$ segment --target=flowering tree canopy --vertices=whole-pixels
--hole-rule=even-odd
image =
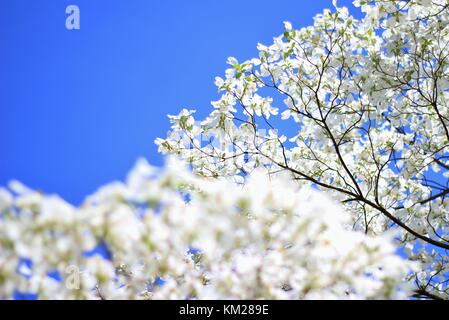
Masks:
[[[171,116],[172,127],[167,138],[155,140],[161,152],[176,155],[188,161],[199,175],[210,177],[231,177],[238,183],[244,183],[254,170],[273,176],[289,173],[291,185],[314,187],[326,192],[350,212],[352,228],[370,235],[378,235],[392,229],[398,232],[397,240],[408,259],[419,263],[419,268],[408,279],[415,286],[414,295],[420,297],[449,298],[449,201],[446,197],[449,192],[449,2],[445,0],[355,0],[365,16],[359,20],[351,16],[346,8],[335,7],[316,16],[312,26],[295,30],[289,22],[285,22],[285,32],[270,45],[258,45],[259,57],[243,62],[231,57],[227,60],[230,66],[224,78],[217,77],[215,82],[222,96],[212,103],[214,110],[202,122],[196,122],[192,110],[184,110],[177,116]]]
[[[449,2],[445,0],[358,0],[354,2],[365,14],[361,20],[351,17],[346,8],[335,7],[316,16],[312,26],[297,30],[285,21],[285,32],[269,46],[258,44],[259,57],[243,62],[229,57],[225,78],[215,78],[221,97],[212,103],[214,110],[201,122],[194,121],[193,110],[182,110],[179,115],[170,116],[172,126],[167,138],[155,140],[161,152],[181,159],[169,158],[166,169],[159,171],[140,159],[125,182],[115,182],[102,187],[77,208],[54,195],[45,195],[12,181],[8,189],[0,187],[0,300],[23,296],[44,299],[240,299],[257,298],[280,299],[387,299],[416,297],[449,298],[449,201],[446,197],[449,193]],[[193,170],[183,167],[187,161]]]
[[[45,196],[14,182],[9,190],[0,189],[0,298],[11,298],[18,294],[32,294],[41,299],[199,299],[212,298],[233,299],[264,298],[278,299],[343,298],[405,298],[412,288],[404,281],[415,266],[396,255],[391,233],[373,237],[351,229],[349,215],[330,199],[312,188],[293,185],[289,176],[278,176],[272,179],[262,172],[255,172],[243,187],[227,179],[212,180],[197,177],[176,161],[171,161],[165,171],[157,173],[145,160],[140,160],[125,183],[117,182],[102,187],[79,208],[75,208],[56,196]]]

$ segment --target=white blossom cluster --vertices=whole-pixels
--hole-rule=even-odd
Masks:
[[[317,191],[307,187],[299,188],[291,183],[290,177],[281,175],[271,179],[264,173],[256,172],[246,179],[245,186],[226,179],[205,179],[194,175],[178,161],[171,160],[164,171],[159,172],[140,159],[125,183],[115,182],[102,187],[79,207],[75,207],[56,196],[47,196],[27,188],[15,181],[8,189],[0,189],[0,299],[9,299],[18,294],[31,294],[40,299],[203,299],[207,298],[236,299],[258,298],[283,299],[381,299],[407,297],[410,288],[404,281],[413,265],[398,256],[391,235],[371,236],[351,230],[347,213],[331,200]],[[93,251],[100,243],[104,248],[103,254]]]
[[[259,57],[243,62],[231,57],[224,77],[217,77],[215,82],[222,96],[212,103],[213,111],[202,121],[195,121],[192,110],[183,109],[179,115],[170,117],[172,126],[167,138],[155,140],[161,152],[176,155],[188,161],[199,174],[210,177],[232,177],[239,182],[257,168],[270,174],[290,172],[292,183],[317,187],[343,203],[351,215],[354,228],[369,234],[380,234],[393,228],[400,231],[399,240],[410,260],[419,260],[423,267],[409,280],[415,284],[416,297],[449,298],[449,139],[449,0],[357,0],[353,2],[366,15],[359,20],[351,16],[345,7],[336,7],[315,16],[313,25],[295,31],[290,22],[285,22],[285,32],[270,45],[258,44]]]

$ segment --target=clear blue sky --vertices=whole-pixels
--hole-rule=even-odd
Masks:
[[[290,20],[295,27],[310,25],[314,15],[331,6],[331,0],[225,1],[200,0],[180,1],[132,0],[0,0],[0,185],[5,185],[10,179],[15,178],[34,188],[50,193],[57,193],[73,203],[78,203],[100,185],[116,179],[123,179],[138,156],[145,156],[152,164],[161,165],[163,160],[153,143],[155,137],[164,136],[169,127],[166,115],[176,113],[184,107],[197,109],[202,117],[210,110],[210,101],[218,97],[213,81],[214,76],[224,74],[226,58],[231,55],[243,60],[257,55],[256,46],[258,42],[269,44],[273,37],[283,33],[283,20]],[[65,27],[65,7],[70,4],[78,4],[81,14],[81,29],[68,31]],[[351,12],[356,13],[349,0],[337,2],[350,7]]]

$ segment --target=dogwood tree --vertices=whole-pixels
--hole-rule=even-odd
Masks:
[[[172,129],[167,138],[156,140],[161,152],[174,154],[191,164],[193,172],[185,168],[183,163],[170,159],[165,169],[160,172],[141,159],[124,182],[114,182],[102,187],[77,208],[55,195],[45,195],[13,181],[8,188],[0,188],[0,299],[27,297],[45,299],[159,299],[249,298],[290,299],[385,299],[415,297],[448,298],[448,203],[446,198],[449,163],[447,159],[448,37],[448,3],[436,0],[430,1],[383,1],[358,3],[366,16],[360,21],[351,17],[344,7],[315,16],[315,25],[295,31],[290,23],[285,22],[285,33],[268,46],[259,45],[260,57],[241,63],[231,57],[225,79],[217,78],[216,83],[223,94],[208,117],[197,123],[189,109],[171,117]]]
[[[292,185],[288,176],[281,176],[271,179],[264,173],[254,173],[243,187],[225,179],[206,179],[195,176],[178,161],[170,161],[166,169],[158,173],[144,160],[140,160],[130,174],[126,182],[116,182],[102,187],[78,209],[56,196],[46,196],[13,181],[9,189],[0,189],[0,299],[21,296],[44,299],[246,299],[250,298],[289,299],[385,299],[406,297],[411,288],[404,280],[415,266],[397,255],[391,234],[372,236],[348,229],[349,217],[334,201],[310,188]]]
[[[161,152],[173,154],[187,160],[198,174],[208,177],[231,177],[238,183],[246,183],[246,177],[256,169],[270,176],[289,173],[291,185],[308,186],[325,192],[341,203],[351,215],[353,228],[369,235],[379,235],[391,230],[398,232],[396,240],[403,249],[401,253],[421,266],[409,278],[416,297],[449,298],[449,199],[449,122],[449,0],[357,0],[353,2],[364,14],[362,19],[353,18],[345,7],[326,10],[315,17],[313,25],[295,31],[290,22],[285,22],[285,32],[270,45],[258,44],[259,57],[242,62],[232,57],[228,59],[229,68],[223,78],[217,77],[215,82],[222,96],[212,103],[213,111],[201,122],[194,121],[193,110],[182,110],[179,115],[170,117],[172,126],[167,138],[156,141]]]

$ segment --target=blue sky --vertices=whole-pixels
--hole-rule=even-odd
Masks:
[[[313,16],[331,5],[331,0],[300,1],[296,0],[282,1],[225,1],[85,0],[0,0],[0,185],[4,185],[11,179],[18,179],[31,187],[50,193],[58,193],[72,203],[78,203],[102,184],[124,177],[139,156],[145,156],[152,164],[161,165],[163,160],[153,142],[156,137],[164,136],[169,127],[166,115],[177,113],[183,107],[196,109],[201,117],[210,111],[210,101],[219,97],[213,82],[215,76],[224,74],[226,57],[234,56],[243,61],[257,55],[256,46],[258,42],[269,44],[273,37],[283,33],[283,20],[291,21],[296,28],[311,24]],[[78,5],[81,13],[81,30],[66,30],[65,25],[65,8],[70,4]],[[348,6],[351,12],[358,14],[349,1],[339,0],[338,4]]]

